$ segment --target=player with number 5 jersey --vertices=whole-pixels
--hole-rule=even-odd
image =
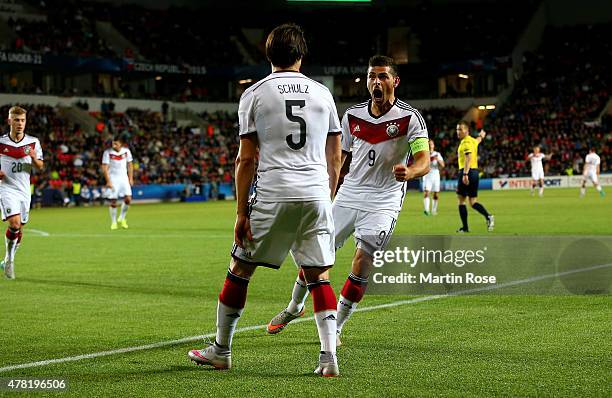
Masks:
[[[350,273],[341,292],[337,307],[337,346],[342,328],[364,295],[372,265],[374,252],[385,248],[392,233],[405,196],[407,181],[425,175],[429,170],[430,159],[427,129],[422,115],[413,107],[395,97],[394,89],[400,82],[393,58],[377,55],[369,60],[367,87],[371,95],[371,100],[349,107],[342,119],[342,139],[343,163],[349,153],[353,154],[349,170],[336,196],[333,207],[336,249],[340,248],[352,233],[357,244]],[[299,272],[292,294],[292,298],[288,306],[271,320],[267,329],[270,334],[277,334],[292,320],[302,316],[307,292],[303,275]],[[410,154],[414,159],[412,166],[407,165]]]
[[[274,29],[267,38],[266,54],[272,65],[272,73],[246,90],[241,97],[238,110],[240,143],[236,166],[237,213],[231,263],[224,286],[219,297],[217,312],[217,331],[215,343],[206,349],[189,351],[189,358],[196,363],[226,369],[231,366],[231,344],[235,328],[245,306],[248,283],[257,266],[279,268],[289,253],[302,269],[313,297],[314,310],[320,342],[319,364],[314,371],[320,376],[331,377],[339,375],[336,353],[336,299],[330,284],[328,270],[335,262],[334,233],[331,196],[335,192],[340,169],[341,151],[340,123],[332,96],[326,87],[300,73],[301,63],[307,49],[303,33],[299,25],[285,24]],[[255,172],[255,161],[258,152],[257,183],[251,199],[247,200]]]

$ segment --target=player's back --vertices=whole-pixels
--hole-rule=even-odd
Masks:
[[[251,87],[242,96],[239,107],[240,133],[241,137],[256,133],[259,147],[258,179],[256,188],[258,200],[266,201],[300,201],[329,199],[330,195],[325,150],[328,134],[332,132],[340,133],[340,126],[333,99],[326,87],[298,72],[275,72]]]
[[[590,153],[586,155],[585,160],[586,171],[591,172],[595,172],[597,167],[600,163],[600,157],[595,153]]]

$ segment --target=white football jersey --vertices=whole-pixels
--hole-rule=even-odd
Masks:
[[[543,164],[542,162],[545,157],[545,155],[541,152],[537,154],[531,153],[528,156],[528,157],[531,163],[531,168],[532,172],[539,171],[543,171]]]
[[[590,153],[586,155],[585,160],[585,173],[596,173],[597,169],[597,167],[601,162],[601,160],[599,156],[595,153]]]
[[[248,88],[242,95],[239,105],[239,133],[241,137],[257,134],[259,146],[259,153],[256,188],[257,199],[266,202],[280,202],[326,200],[330,199],[329,180],[325,150],[328,134],[340,134],[341,127],[333,97],[325,86],[297,72],[275,72]]]
[[[11,194],[18,194],[29,200],[31,195],[30,184],[30,176],[32,168],[32,159],[30,154],[33,150],[37,159],[43,160],[43,154],[40,142],[37,138],[26,134],[19,142],[13,141],[10,136],[7,134],[0,137],[0,168],[4,174],[0,184],[0,195]]]
[[[429,138],[424,119],[416,109],[397,99],[394,104],[387,113],[377,117],[371,114],[369,101],[348,108],[342,120],[342,146],[344,151],[353,153],[349,172],[345,177],[336,197],[336,203],[346,207],[369,211],[387,210],[397,212],[401,210],[407,183],[396,181],[393,172],[393,165],[407,163],[410,152],[410,143],[419,138]]]
[[[442,156],[439,152],[435,151],[434,151],[430,153],[430,172],[427,174],[439,174],[439,170],[440,166],[439,162],[444,160]]]
[[[130,150],[126,147],[122,147],[119,151],[116,151],[112,148],[106,149],[103,154],[102,160],[102,164],[108,165],[109,172],[109,176],[113,179],[122,178],[127,178],[127,166],[128,162],[132,162],[133,158]]]

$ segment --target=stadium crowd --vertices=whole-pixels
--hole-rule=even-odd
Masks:
[[[39,105],[24,105],[28,111],[26,132],[39,138],[43,147],[46,165],[43,173],[32,175],[32,193],[36,202],[40,202],[47,187],[53,203],[92,202],[103,198],[105,181],[100,171],[101,154],[110,144],[111,137],[119,137],[127,143],[134,154],[134,184],[208,183],[233,182],[233,160],[237,152],[236,115],[222,112],[200,114],[204,127],[177,127],[174,122],[166,122],[160,112],[131,109],[124,113],[107,111],[91,112],[99,121],[95,131],[86,131],[80,125],[69,123],[54,107]],[[4,114],[8,113],[9,106],[2,106],[0,110]]]

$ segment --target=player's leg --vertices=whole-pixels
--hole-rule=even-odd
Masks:
[[[345,324],[348,321],[362,299],[366,291],[368,282],[369,274],[372,267],[373,257],[361,248],[357,248],[353,259],[351,271],[342,289],[338,302],[338,311],[337,334],[340,335]]]
[[[131,196],[126,195],[123,200],[119,217],[118,222],[122,228],[127,229],[128,227],[126,216],[130,205],[131,203]]]
[[[430,213],[430,199],[429,192],[428,190],[424,190],[423,193],[423,197],[424,197],[423,201],[424,209],[424,213],[425,215],[429,215]]]
[[[466,196],[459,194],[457,195],[458,203],[458,209],[462,225],[457,231],[458,232],[469,232],[468,221],[468,214],[466,204]]]
[[[337,316],[336,303],[336,297],[329,281],[329,267],[304,267],[304,275],[308,284],[308,289],[312,296],[313,300],[314,314],[320,341],[320,345],[319,366],[315,369],[315,373],[327,377],[339,376],[339,370],[336,355],[336,322]]]
[[[463,170],[460,170],[458,174],[457,188],[456,190],[458,202],[458,210],[462,224],[462,226],[456,231],[460,233],[469,232],[468,221],[468,214],[466,204],[466,199],[469,193],[468,185],[463,183]]]
[[[308,289],[312,297],[315,317],[320,341],[320,348],[319,365],[314,372],[323,376],[335,376],[339,374],[336,356],[336,336],[337,304],[336,297],[329,281],[329,268],[334,264],[335,256],[334,218],[331,203],[326,201],[314,201],[302,203],[301,218],[296,240],[291,249],[295,261],[302,266]]]
[[[217,311],[217,331],[215,343],[206,348],[199,350],[193,350],[188,353],[189,358],[197,364],[206,365],[211,365],[219,369],[227,369],[231,367],[231,345],[236,326],[244,308],[249,280],[258,265],[279,268],[285,259],[291,246],[295,240],[295,235],[286,231],[295,231],[299,222],[299,209],[292,203],[274,203],[256,202],[251,205],[250,224],[253,240],[243,241],[244,247],[239,247],[234,243],[231,254],[232,258],[224,285],[219,296]]]
[[[591,176],[591,179],[595,188],[599,193],[601,197],[605,197],[605,193],[599,183],[597,174],[594,171]]]
[[[580,197],[584,197],[586,192],[586,182],[587,176],[585,175],[583,175],[580,191]]]
[[[272,318],[267,327],[267,332],[271,334],[276,334],[280,332],[287,326],[289,322],[302,316],[304,312],[304,304],[308,295],[307,285],[301,266],[299,270],[292,292],[292,297],[287,307]],[[353,233],[355,220],[357,214],[357,210],[344,207],[333,204],[332,211],[335,228],[335,247],[338,249],[343,246],[348,237]],[[298,264],[294,256],[294,262]]]
[[[111,230],[115,230],[118,228],[117,221],[117,200],[116,198],[114,199],[110,199],[109,208],[109,212],[111,220]]]
[[[432,213],[433,215],[437,215],[438,203],[439,194],[440,190],[440,178],[439,174],[434,177],[434,180],[432,186],[433,197],[432,206]]]
[[[29,212],[31,203],[29,200],[21,203],[21,214],[20,227],[17,240],[17,243],[15,247],[15,256],[20,247],[23,235],[23,227],[28,223],[29,219]]]
[[[487,227],[489,232],[493,231],[494,227],[494,216],[488,212],[484,206],[480,203],[478,202],[477,197],[468,197],[469,201],[471,207],[480,213],[485,218],[487,225]]]
[[[535,189],[537,182],[537,180],[533,174],[532,172],[532,182],[530,192],[530,193],[533,197],[535,193]]]
[[[493,231],[494,227],[494,216],[489,213],[482,204],[478,202],[478,194],[479,176],[477,170],[471,170],[469,174],[469,178],[470,182],[467,194],[470,205],[473,209],[477,211],[485,218],[487,226],[489,232]]]
[[[217,315],[217,331],[214,343],[204,349],[198,350],[192,350],[187,354],[191,360],[200,365],[210,365],[218,369],[227,369],[231,368],[231,346],[233,337],[238,321],[242,314],[245,306],[248,286],[249,281],[255,270],[256,266],[232,258],[224,284],[218,298]]]
[[[437,215],[438,208],[439,192],[434,191],[433,193],[432,208],[432,213],[433,215]]]
[[[126,217],[129,206],[131,202],[132,196],[131,185],[130,187],[129,182],[126,178],[126,180],[122,181],[118,189],[119,189],[118,193],[119,197],[123,197],[123,200],[118,221],[119,225],[123,228],[128,229],[127,221]]]
[[[544,192],[544,181],[542,177],[541,177],[538,182],[539,186],[539,196],[542,197]]]
[[[8,227],[5,233],[5,256],[1,266],[4,268],[4,274],[7,279],[15,279],[14,262],[15,255],[20,238],[21,228],[21,218],[20,214],[15,214],[7,217],[6,219]]]
[[[14,258],[18,243],[20,238],[23,204],[19,197],[8,194],[4,194],[0,199],[0,211],[2,216],[2,220],[7,222],[7,229],[5,233],[5,255],[4,259],[0,264],[0,268],[2,268],[7,279],[15,279],[14,264]]]
[[[355,227],[355,233],[356,249],[352,263],[351,272],[348,276],[342,289],[338,303],[338,310],[337,333],[340,335],[346,322],[348,321],[362,299],[366,291],[370,272],[372,268],[374,253],[385,248],[393,232],[397,218],[397,214],[393,215],[383,212],[377,213],[373,212],[359,211]]]

